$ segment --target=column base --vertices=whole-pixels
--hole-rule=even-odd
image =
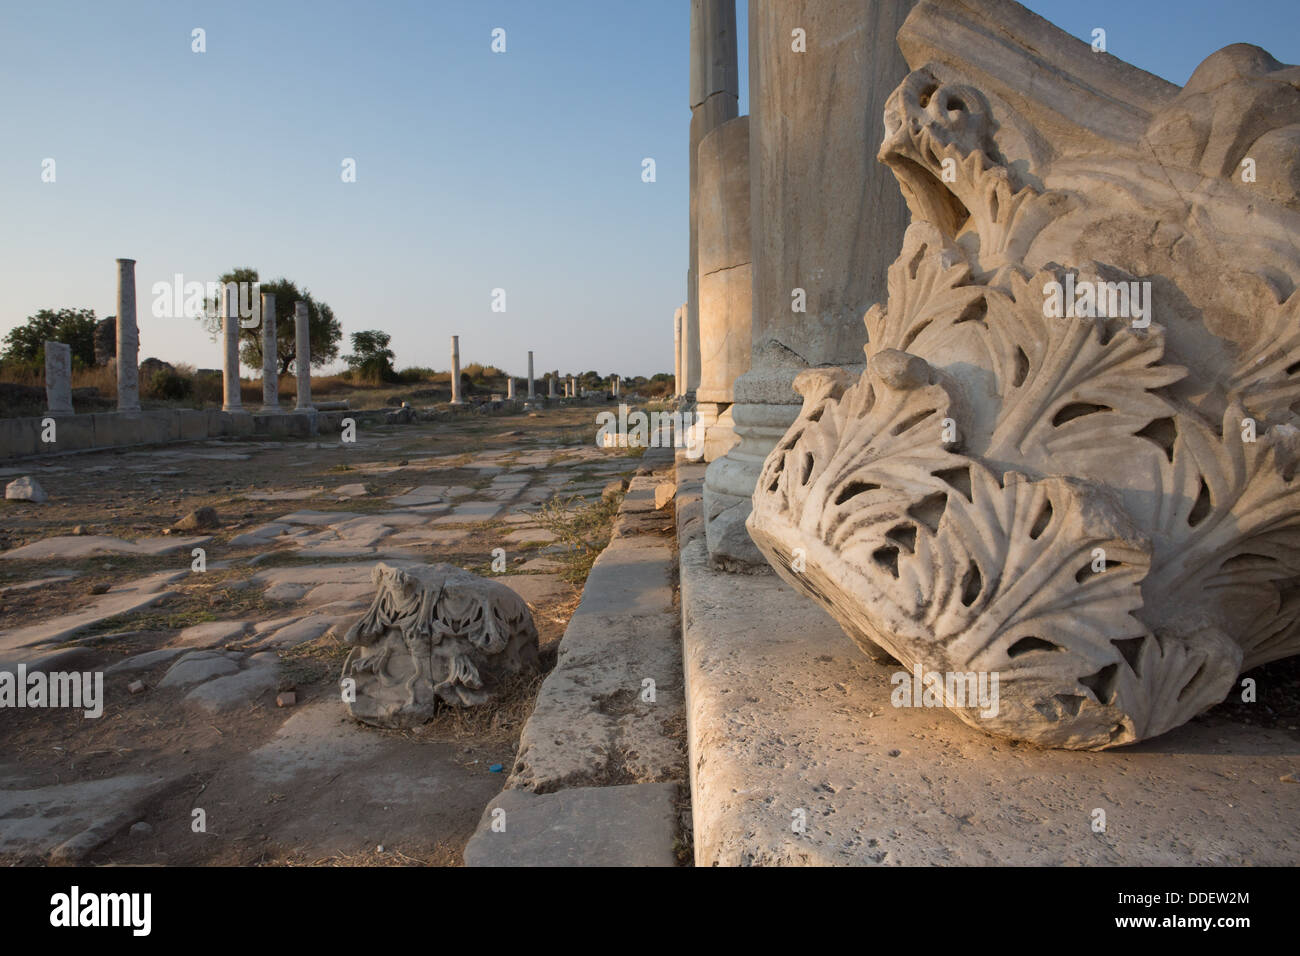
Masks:
[[[735,431],[731,403],[717,403],[714,407],[716,411],[712,423],[706,426],[704,438],[704,460],[709,463],[726,455],[740,440]]]

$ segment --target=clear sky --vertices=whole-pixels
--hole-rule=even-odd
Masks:
[[[136,258],[142,355],[219,368],[219,348],[193,319],[151,316],[150,286],[177,273],[204,282],[235,266],[256,266],[264,279],[287,276],[332,306],[346,333],[375,327],[391,332],[398,365],[448,366],[448,336],[460,334],[462,361],[492,362],[523,375],[528,348],[536,352],[537,368],[636,375],[672,370],[672,313],[684,300],[687,259],[688,5],[686,0],[432,0],[424,2],[81,2],[0,0],[0,334],[43,307],[89,307],[101,316],[115,312],[115,257]],[[1179,84],[1212,51],[1233,42],[1258,43],[1284,62],[1300,62],[1299,0],[1031,0],[1029,7],[1081,39],[1104,26],[1111,53]],[[744,0],[740,7],[741,111],[747,111]],[[206,31],[206,53],[192,53],[191,30]],[[506,289],[506,313],[490,310],[495,288]],[[356,160],[356,183],[340,180],[344,159]],[[506,53],[491,52],[492,32],[506,30]],[[656,182],[641,181],[645,157],[656,160]],[[55,159],[55,183],[40,179],[45,158]]]

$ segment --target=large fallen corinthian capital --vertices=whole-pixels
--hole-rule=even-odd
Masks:
[[[853,383],[838,369],[807,370],[796,383],[804,399],[802,414],[764,464],[748,525],[752,537],[784,579],[822,603],[862,648],[926,672],[998,674],[997,715],[972,701],[946,701],[963,721],[992,733],[1054,747],[1105,749],[1160,734],[1224,699],[1242,671],[1300,650],[1300,482],[1295,479],[1300,430],[1300,68],[1282,65],[1256,46],[1232,45],[1206,58],[1182,90],[1077,41],[1009,0],[922,0],[899,35],[911,72],[889,100],[879,158],[893,169],[913,214],[901,254],[889,271],[889,301],[865,315],[867,371]]]

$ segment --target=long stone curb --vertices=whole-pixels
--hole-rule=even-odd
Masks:
[[[47,442],[46,416],[0,419],[0,461],[33,457],[42,457],[97,450],[196,441],[225,437],[304,437],[340,431],[342,419],[356,412],[337,411],[234,414],[218,410],[159,409],[132,413],[106,412],[53,417],[55,440]]]
[[[488,806],[464,853],[466,866],[598,865],[607,866],[674,866],[679,789],[686,776],[680,737],[684,707],[680,645],[672,587],[675,559],[671,510],[655,509],[655,488],[662,479],[642,474],[633,479],[617,516],[610,544],[596,560],[559,648],[557,664],[542,685],[534,711],[522,731],[519,753],[504,791]],[[671,450],[652,450],[641,459],[642,465],[665,470],[671,467]]]

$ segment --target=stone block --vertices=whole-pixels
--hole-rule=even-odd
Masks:
[[[488,805],[479,827],[465,848],[465,866],[503,866],[668,867],[676,865],[674,846],[678,830],[676,806],[678,786],[669,782],[604,787],[576,788],[541,795],[521,790],[505,790]]]
[[[40,440],[40,418],[13,418],[0,420],[0,456],[7,458],[26,457],[50,450]]]

